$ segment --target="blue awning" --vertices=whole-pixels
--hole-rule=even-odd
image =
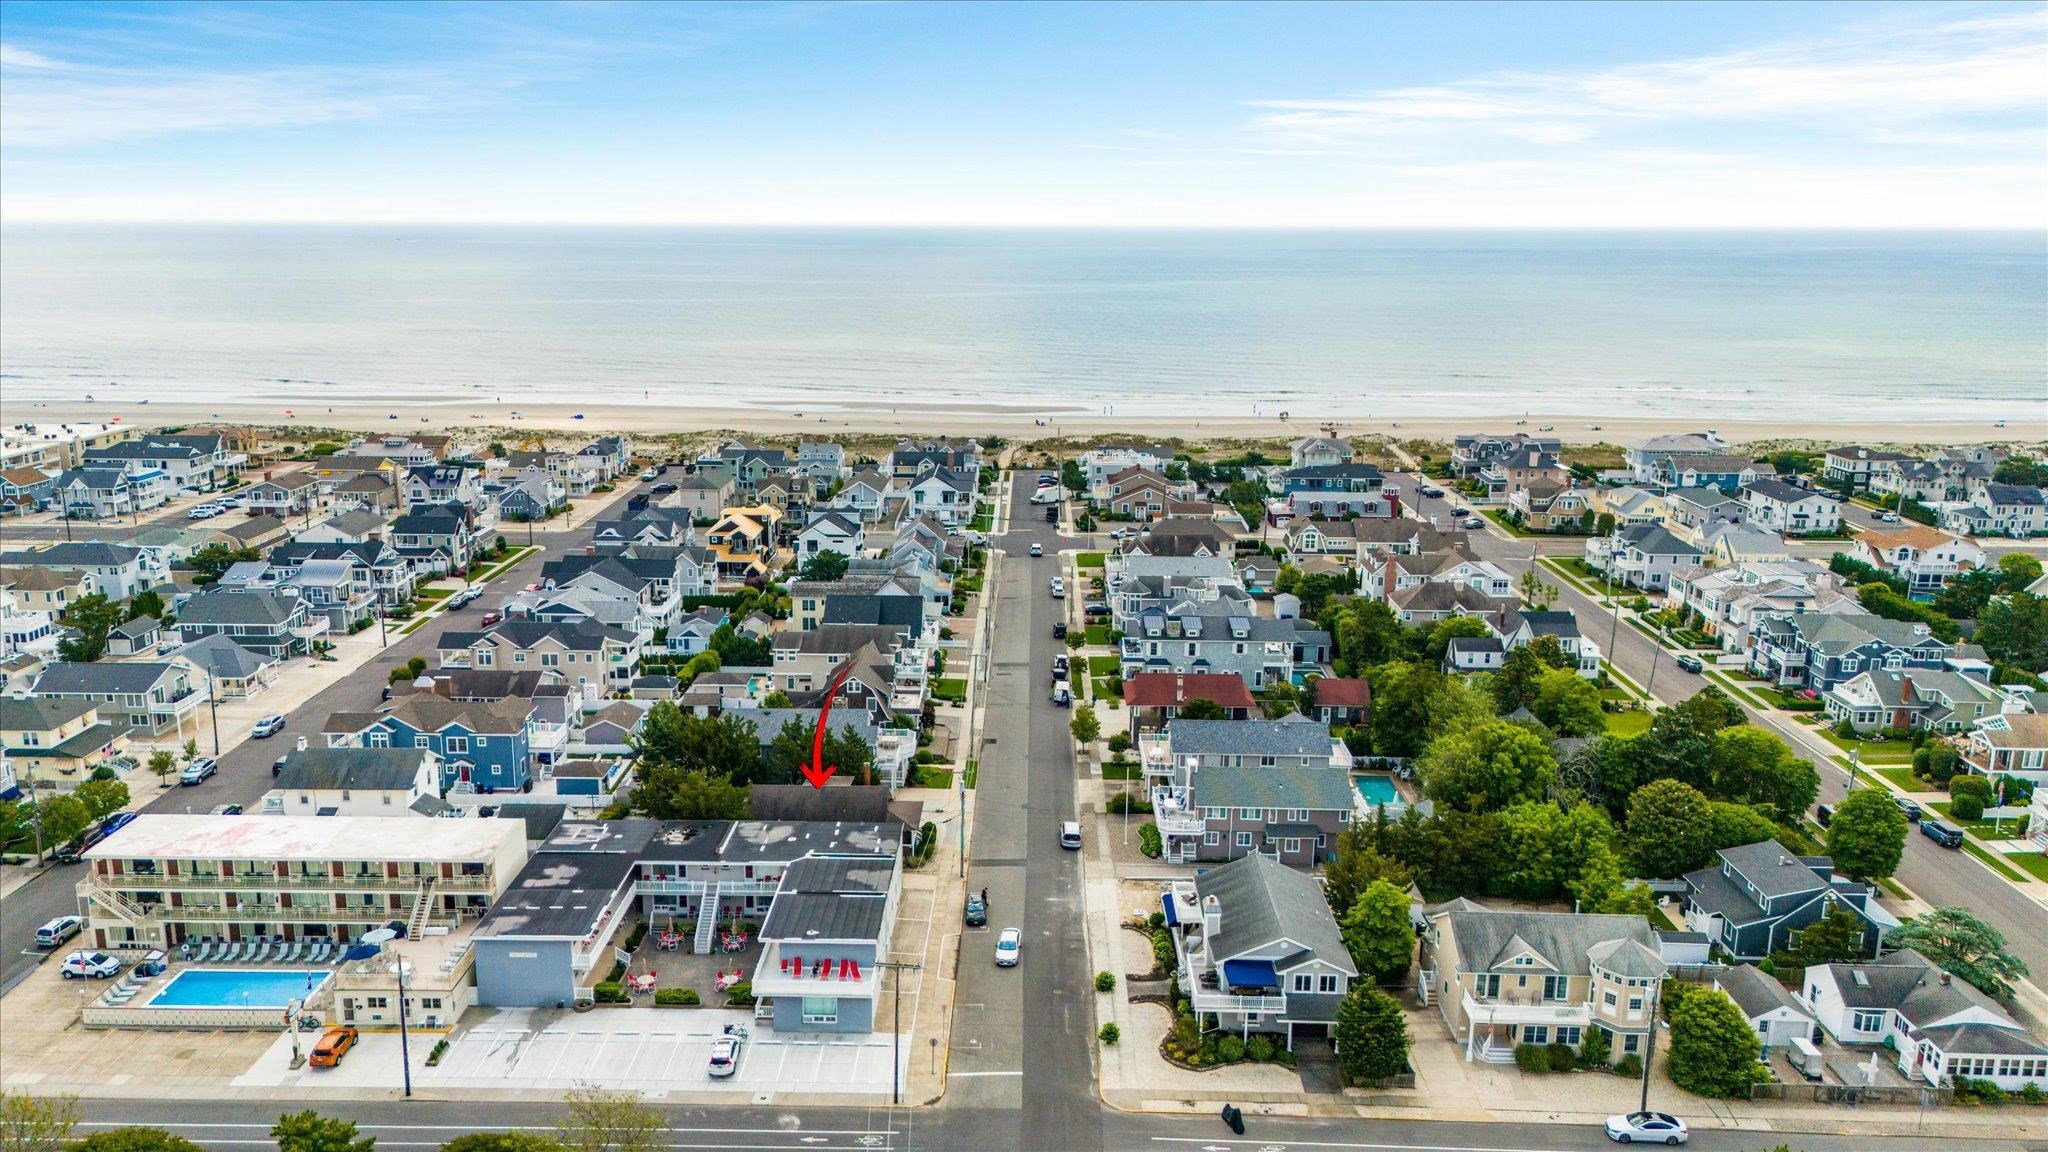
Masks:
[[[1165,892],[1161,897],[1163,908],[1165,925],[1169,927],[1178,927],[1174,896],[1171,892]]]
[[[1273,964],[1269,961],[1237,960],[1225,960],[1223,967],[1225,979],[1233,989],[1264,987],[1278,989],[1279,983]]]

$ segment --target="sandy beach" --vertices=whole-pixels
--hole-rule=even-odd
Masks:
[[[535,434],[620,432],[639,437],[727,431],[765,437],[826,437],[917,435],[1000,435],[1016,441],[1120,435],[1199,441],[1284,439],[1316,433],[1326,423],[1311,410],[1290,411],[1288,419],[1229,417],[1181,420],[1069,410],[1026,410],[999,404],[937,407],[834,403],[828,411],[762,407],[694,407],[655,405],[516,405],[347,401],[318,409],[247,403],[186,403],[43,405],[0,404],[5,422],[84,419],[160,425],[219,421],[277,427],[302,426],[360,432],[526,430]],[[2048,437],[2048,404],[2030,429],[2015,421],[2001,429],[1983,421],[1885,421],[1854,418],[1823,422],[1717,421],[1711,418],[1620,418],[1592,423],[1581,417],[1485,415],[1339,422],[1335,428],[1341,436],[1446,441],[1458,433],[1549,430],[1568,444],[1624,443],[1650,435],[1712,427],[1735,444],[1796,440],[1906,445],[1988,442],[2037,443]]]

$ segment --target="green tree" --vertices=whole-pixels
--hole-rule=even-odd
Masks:
[[[196,739],[187,739],[181,749],[180,755],[183,762],[189,764],[199,756],[199,749]]]
[[[1740,801],[1769,809],[1776,819],[1789,823],[1797,821],[1816,799],[1820,779],[1811,762],[1794,756],[1786,742],[1775,734],[1751,725],[1740,724],[1720,729],[1713,734],[1710,761],[1713,795],[1719,798]]]
[[[1413,882],[1413,876],[1405,866],[1380,851],[1374,843],[1373,826],[1362,820],[1353,820],[1340,830],[1335,841],[1332,854],[1324,869],[1324,889],[1334,917],[1341,921],[1360,895],[1376,881],[1390,883],[1405,892]]]
[[[1099,719],[1093,708],[1088,705],[1079,705],[1074,708],[1069,727],[1073,739],[1085,748],[1099,738],[1101,730]]]
[[[643,1105],[639,1094],[587,1087],[573,1090],[565,1096],[565,1109],[558,1119],[554,1137],[567,1152],[653,1152],[667,1148],[668,1126],[660,1113]]]
[[[1179,708],[1176,718],[1192,720],[1222,720],[1228,718],[1226,709],[1218,702],[1204,698],[1196,698],[1188,701]]]
[[[1062,463],[1060,471],[1061,485],[1071,495],[1078,496],[1088,488],[1087,478],[1077,459],[1068,459]]]
[[[2002,578],[2002,590],[2006,592],[2023,592],[2043,575],[2043,566],[2040,560],[2029,554],[2021,552],[2010,552],[2001,557],[1998,562],[1998,569]]]
[[[76,1096],[40,1097],[11,1091],[0,1093],[0,1152],[55,1152],[62,1147],[81,1119]]]
[[[1769,815],[1751,806],[1730,801],[1710,800],[1711,826],[1710,846],[1715,850],[1755,843],[1775,838],[1777,827]]]
[[[500,1132],[477,1132],[458,1137],[443,1144],[440,1152],[561,1152],[562,1145],[553,1139],[537,1133],[518,1130]]]
[[[2014,993],[2013,982],[2029,975],[2027,964],[2008,951],[2003,934],[1962,907],[1942,907],[1910,920],[1886,936],[1885,944],[1894,948],[1915,950],[1930,961],[1991,996],[2010,1003]]]
[[[1670,707],[1668,722],[1684,721],[1688,727],[1703,734],[1711,735],[1729,727],[1745,723],[1746,715],[1741,706],[1721,688],[1710,684],[1679,703]]]
[[[1382,880],[1374,880],[1354,901],[1341,922],[1342,937],[1362,978],[1380,984],[1397,982],[1405,975],[1412,961],[1416,938],[1410,918],[1410,903],[1406,889]]]
[[[1526,727],[1494,719],[1459,731],[1448,732],[1432,740],[1417,761],[1424,793],[1435,802],[1471,811],[1489,811],[1540,798],[1555,778],[1556,764],[1546,742]]]
[[[1536,900],[1553,898],[1604,852],[1611,856],[1612,827],[1604,812],[1584,802],[1565,810],[1554,803],[1539,801],[1511,806],[1500,811],[1494,882],[1488,890],[1500,895]]]
[[[748,789],[728,777],[711,775],[700,769],[686,768],[670,761],[643,769],[641,779],[632,796],[631,808],[639,814],[662,820],[744,819],[750,814]]]
[[[789,694],[785,691],[778,689],[770,692],[762,699],[762,707],[772,709],[784,709],[793,707],[793,701]]]
[[[1508,653],[1490,685],[1496,711],[1503,716],[1522,708],[1533,708],[1539,678],[1546,670],[1567,668],[1569,663],[1555,637],[1542,636]]]
[[[205,1152],[202,1146],[160,1128],[136,1126],[102,1130],[91,1133],[69,1145],[66,1152]]]
[[[1556,601],[1560,589],[1544,580],[1539,569],[1532,565],[1529,569],[1525,570],[1518,581],[1518,587],[1521,597],[1530,608],[1540,611],[1548,609]]]
[[[45,797],[34,802],[38,810],[44,846],[60,845],[83,832],[94,822],[90,810],[85,803],[74,795],[59,794]]]
[[[1424,655],[1431,665],[1441,665],[1446,654],[1451,640],[1458,638],[1484,638],[1491,635],[1491,631],[1480,617],[1468,615],[1449,616],[1431,629],[1424,647]]]
[[[684,712],[671,701],[659,701],[649,708],[640,733],[633,740],[642,777],[654,766],[670,766],[691,769],[726,778],[749,779],[760,759],[760,741],[754,723],[733,711],[705,719]]]
[[[1999,462],[1994,468],[1993,480],[1998,483],[2037,487],[2048,486],[2048,462],[2043,462],[2026,455],[2014,454]]]
[[[130,620],[146,616],[155,619],[162,619],[166,614],[166,606],[161,596],[153,590],[145,590],[136,594],[129,603],[127,611]]]
[[[1936,610],[1948,616],[1959,619],[1976,619],[1994,595],[2004,588],[2004,576],[1999,568],[1973,568],[1957,574],[1934,596],[1932,603]]]
[[[236,563],[255,561],[262,558],[259,550],[252,547],[235,547],[220,543],[208,545],[192,553],[186,564],[195,572],[194,584],[204,586],[217,582],[230,566]]]
[[[1362,982],[1353,986],[1339,1005],[1334,1030],[1339,1064],[1351,1082],[1373,1081],[1399,1074],[1407,1068],[1410,1040],[1401,1003],[1394,997]]]
[[[1978,622],[1974,638],[1995,662],[2018,668],[2037,675],[2048,671],[2048,599],[2025,592],[2015,592],[1988,604]]]
[[[1596,735],[1606,730],[1599,690],[1591,681],[1573,671],[1547,668],[1538,676],[1530,708],[1537,719],[1561,737],[1580,737]]]
[[[278,1141],[279,1152],[372,1152],[375,1146],[375,1137],[359,1136],[357,1127],[353,1122],[323,1117],[311,1110],[304,1110],[296,1113],[284,1114],[269,1134]]]
[[[1907,818],[1892,801],[1888,792],[1880,787],[1863,787],[1850,792],[1836,808],[1826,832],[1827,848],[1836,869],[1851,878],[1874,881],[1890,876],[1895,872],[1902,854],[1908,826]]]
[[[124,808],[130,800],[129,789],[125,783],[115,779],[89,780],[79,784],[73,793],[85,806],[95,822]]]
[[[1667,1071],[1675,1084],[1697,1095],[1709,1097],[1747,1097],[1751,1085],[1768,1079],[1769,1073],[1760,1062],[1761,1044],[1742,1009],[1718,989],[1696,988],[1674,1007],[1671,1017],[1671,1044]]]
[[[1629,799],[1623,839],[1626,858],[1639,875],[1654,878],[1670,878],[1705,865],[1712,856],[1714,824],[1710,800],[1696,789],[1678,780],[1658,780],[1640,787]]]
[[[826,582],[839,580],[844,577],[850,564],[849,557],[839,551],[828,549],[813,554],[803,564],[799,576],[800,580]]]
[[[1281,679],[1267,686],[1258,696],[1262,715],[1267,719],[1279,719],[1300,711],[1301,692],[1292,684]]]
[[[158,749],[151,754],[147,764],[148,770],[158,777],[160,783],[167,786],[170,776],[177,771],[176,759],[173,753],[164,749]]]
[[[1389,606],[1383,602],[1346,597],[1331,602],[1315,617],[1331,635],[1336,663],[1344,675],[1359,675],[1367,669],[1406,658],[1409,647],[1409,632]],[[1431,666],[1440,662],[1440,653]]]
[[[1456,678],[1447,676],[1434,667],[1399,661],[1374,667],[1368,677],[1373,690],[1373,707],[1369,722],[1373,754],[1381,756],[1408,757],[1416,756],[1431,739],[1448,732],[1464,729],[1492,715],[1491,703]]]
[[[1819,921],[1809,925],[1800,932],[1798,944],[1794,952],[1800,964],[1810,967],[1823,964],[1851,962],[1867,958],[1865,923],[1859,916],[1845,907],[1837,906]]]
[[[58,652],[64,660],[82,663],[98,660],[107,652],[108,633],[128,618],[121,605],[96,592],[74,601],[61,617],[61,622],[76,634],[61,639]]]

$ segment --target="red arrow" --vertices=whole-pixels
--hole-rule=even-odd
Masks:
[[[843,663],[830,682],[824,698],[814,737],[813,759],[810,764],[802,766],[802,772],[806,780],[815,788],[822,789],[837,769],[837,765],[827,765],[823,763],[824,754],[823,749],[827,723],[833,700],[842,685],[852,670],[852,662],[850,658]]]

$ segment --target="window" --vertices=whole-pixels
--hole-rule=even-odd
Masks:
[[[1255,808],[1240,808],[1238,814],[1238,818],[1243,821],[1254,822],[1259,822],[1262,818],[1262,810]]]
[[[1623,1037],[1623,1044],[1622,1048],[1624,1053],[1634,1053],[1638,1051],[1640,1041],[1640,1037],[1636,1035],[1627,1035]]]
[[[1549,1031],[1546,1025],[1523,1025],[1521,1029],[1521,1038],[1522,1042],[1533,1044],[1546,1044],[1549,1039]]]
[[[1560,1001],[1566,998],[1568,982],[1567,978],[1563,976],[1547,976],[1544,980],[1544,999],[1549,1000]]]
[[[1238,832],[1236,835],[1236,846],[1247,848],[1252,847],[1253,839],[1251,832]]]
[[[516,664],[522,664],[526,662],[526,653],[522,651],[515,651],[513,654],[513,662]]]
[[[389,1002],[388,997],[378,996],[365,997],[364,1003],[366,1007],[373,1008],[385,1008],[389,1006]]]
[[[1202,811],[1204,820],[1223,820],[1228,818],[1228,809],[1221,807],[1204,807]]]
[[[423,749],[431,748],[431,738],[428,734],[420,733],[413,736],[413,747]]]
[[[469,740],[465,737],[450,736],[446,740],[447,753],[453,755],[467,753],[469,749]]]
[[[1304,993],[1312,991],[1314,982],[1314,976],[1310,974],[1295,974],[1292,979],[1293,991]]]
[[[1617,1007],[1618,1003],[1616,994],[1612,991],[1607,991],[1603,993],[1603,1001],[1605,1006],[1611,1009]]]
[[[1220,842],[1220,833],[1216,831],[1208,831],[1203,834],[1202,843],[1206,846],[1217,846]]]
[[[1308,810],[1304,809],[1291,809],[1287,811],[1287,819],[1291,822],[1306,822],[1308,818]]]
[[[1500,977],[1496,974],[1482,974],[1477,978],[1476,993],[1479,998],[1486,999],[1497,998],[1499,994],[1499,985]]]
[[[1291,854],[1300,853],[1300,840],[1297,838],[1288,838],[1282,842],[1283,852]]]
[[[1340,977],[1333,974],[1322,974],[1317,977],[1317,992],[1327,994],[1333,994],[1340,991]]]
[[[802,998],[802,1021],[808,1024],[837,1024],[837,999],[833,997],[811,997],[807,996]]]
[[[1628,1011],[1632,1014],[1638,1013],[1643,1009],[1644,1000],[1641,995],[1630,995],[1628,1002]]]
[[[1582,1028],[1578,1026],[1559,1026],[1556,1033],[1556,1042],[1570,1046],[1577,1047],[1581,1042],[1583,1034]]]
[[[1852,1028],[1859,1032],[1878,1032],[1883,1030],[1886,1013],[1882,1010],[1857,1010],[1852,1013]]]

